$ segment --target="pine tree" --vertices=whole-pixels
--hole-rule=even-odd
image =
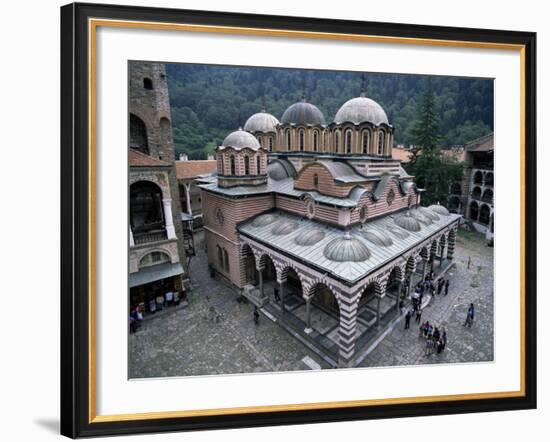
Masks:
[[[426,79],[426,88],[419,111],[419,117],[413,127],[412,131],[415,141],[414,146],[411,150],[411,159],[410,164],[414,166],[421,151],[426,154],[438,155],[439,151],[438,147],[440,140],[438,133],[439,129],[438,120],[434,107],[435,107],[431,78]]]

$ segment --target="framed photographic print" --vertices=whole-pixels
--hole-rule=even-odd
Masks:
[[[71,4],[61,8],[62,242],[61,283],[61,433],[73,437],[305,423],[536,408],[536,249],[536,245],[535,33],[85,4]]]

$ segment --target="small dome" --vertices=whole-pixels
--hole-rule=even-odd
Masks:
[[[279,236],[281,235],[285,235],[294,231],[298,228],[298,223],[294,221],[282,221],[278,223],[271,229],[272,234]]]
[[[382,247],[388,247],[393,244],[393,240],[388,236],[381,232],[376,231],[372,230],[361,231],[362,236],[364,236],[367,240],[376,245]]]
[[[435,205],[432,205],[428,207],[428,209],[440,215],[445,216],[449,216],[450,214],[448,210],[443,206],[439,204]]]
[[[429,225],[433,223],[432,219],[429,217],[425,215],[417,208],[410,210],[410,215],[415,219],[425,225]]]
[[[249,117],[244,126],[244,130],[248,132],[260,132],[264,133],[271,132],[275,132],[276,127],[280,122],[272,115],[263,111],[252,115]]]
[[[302,234],[295,237],[294,241],[297,245],[304,246],[310,246],[315,244],[322,240],[325,236],[324,230],[316,229],[311,229]]]
[[[325,125],[326,121],[324,116],[320,110],[314,105],[304,100],[293,104],[286,109],[281,118],[281,123],[284,124],[289,123],[307,125]]]
[[[407,214],[403,214],[396,217],[394,219],[395,224],[411,232],[419,232],[421,229],[421,225],[416,219],[411,216]]]
[[[357,124],[368,122],[377,126],[383,123],[389,125],[386,113],[378,103],[371,99],[363,96],[361,96],[349,100],[340,107],[334,118],[334,122],[338,124],[349,122]]]
[[[230,147],[234,148],[238,150],[245,148],[256,150],[260,148],[260,145],[258,141],[253,135],[247,132],[240,129],[233,132],[226,136],[222,143],[221,147],[224,148]]]
[[[269,177],[274,180],[279,181],[289,177],[289,175],[287,171],[284,167],[280,162],[273,162],[268,165],[267,172]]]
[[[418,208],[417,206],[417,210],[425,216],[429,218],[433,221],[438,221],[441,219],[440,218],[437,213],[424,207],[419,206]]]
[[[398,228],[399,227],[389,227],[388,230],[394,235],[398,238],[403,240],[404,239],[405,239],[410,235],[406,230]]]
[[[263,227],[268,225],[274,222],[277,218],[277,216],[273,214],[265,214],[259,216],[252,221],[251,225],[255,227]]]
[[[329,242],[324,248],[323,253],[326,258],[333,261],[342,262],[355,262],[364,261],[370,258],[371,255],[369,250],[365,244],[359,239],[350,235],[348,231],[345,234]]]

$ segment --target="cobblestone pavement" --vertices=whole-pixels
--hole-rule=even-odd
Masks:
[[[226,283],[210,278],[207,270],[206,257],[200,245],[200,236],[196,239],[198,255],[192,259],[190,273],[192,283],[188,306],[166,311],[144,321],[140,329],[129,337],[129,377],[133,378],[305,370],[325,367],[324,361],[275,323],[262,315],[258,326],[252,320],[253,305],[238,302],[235,291]],[[493,249],[486,246],[481,236],[469,233],[458,237],[455,252],[456,265],[449,275],[451,280],[449,295],[436,297],[424,310],[423,318],[447,329],[448,346],[441,355],[424,356],[424,341],[420,339],[416,325],[411,319],[411,329],[403,330],[403,320],[362,360],[360,366],[411,365],[437,363],[487,361],[493,360]],[[463,326],[467,307],[471,301],[476,305],[476,318],[471,329]],[[467,269],[468,257],[472,257],[470,269]]]
[[[426,356],[424,339],[420,337],[418,326],[412,317],[410,329],[405,330],[403,318],[380,343],[359,365],[364,367],[429,364],[440,363],[473,362],[492,361],[494,356],[493,285],[493,248],[487,247],[481,235],[469,232],[460,232],[455,249],[454,266],[447,275],[450,280],[449,292],[448,296],[436,295],[424,309],[422,313],[422,322],[427,320],[441,330],[446,328],[448,341],[446,349],[442,353]],[[469,303],[475,303],[475,319],[471,328],[463,327]],[[468,259],[472,259],[468,270]]]

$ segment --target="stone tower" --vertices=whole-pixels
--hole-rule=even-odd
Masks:
[[[169,96],[165,65],[161,63],[147,62],[135,62],[131,61],[128,66],[129,84],[129,148],[139,151],[153,158],[169,163],[168,176],[173,221],[178,241],[178,249],[181,263],[185,263],[185,255],[181,217],[181,206],[175,166],[175,152],[173,142]]]

